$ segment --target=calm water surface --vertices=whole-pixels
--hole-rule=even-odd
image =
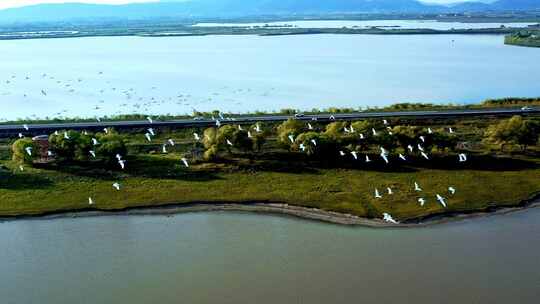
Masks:
[[[177,114],[192,113],[193,109],[208,111],[216,109],[239,112],[262,110],[270,111],[293,107],[303,109],[337,107],[381,106],[404,101],[445,103],[451,102],[462,103],[475,102],[488,98],[515,96],[540,96],[540,49],[504,46],[502,36],[464,35],[377,36],[373,35],[301,35],[280,37],[236,36],[174,37],[161,38],[117,37],[0,41],[1,64],[0,73],[0,120],[29,117],[78,116],[88,117],[128,113],[162,114],[167,113]]]
[[[523,212],[425,228],[401,230],[385,229],[350,228],[281,217],[236,213],[208,213],[186,214],[169,217],[112,217],[4,222],[0,224],[2,247],[0,251],[0,291],[3,303],[131,303],[443,303],[537,303],[540,290],[540,208]]]

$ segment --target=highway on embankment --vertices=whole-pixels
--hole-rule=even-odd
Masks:
[[[383,119],[402,118],[413,119],[434,119],[449,118],[472,117],[502,117],[516,115],[540,115],[540,108],[532,108],[527,110],[511,108],[502,108],[497,109],[450,110],[432,111],[405,111],[383,112],[364,112],[341,114],[318,114],[297,116],[291,115],[273,115],[224,117],[225,119],[218,119],[221,124],[249,124],[257,122],[277,122],[284,121],[290,118],[294,118],[305,121],[319,121],[326,122],[334,120],[354,120],[380,118]],[[102,131],[103,129],[112,127],[118,130],[134,129],[141,128],[160,128],[164,127],[173,128],[198,127],[207,127],[216,125],[216,121],[209,118],[203,119],[191,119],[169,120],[164,121],[158,120],[151,121],[149,120],[127,121],[98,121],[92,122],[58,123],[30,124],[25,125],[21,124],[12,124],[0,125],[0,138],[11,137],[16,136],[20,133],[24,135],[34,135],[49,134],[55,131],[62,130],[75,130]]]

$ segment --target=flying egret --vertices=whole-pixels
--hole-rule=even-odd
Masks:
[[[24,168],[21,164],[19,167],[20,171],[24,171]]]
[[[375,189],[375,198],[379,199],[382,198],[382,197],[379,192],[378,189]]]
[[[152,128],[150,128],[147,130],[149,134],[150,133],[153,137],[154,136],[156,135],[154,129]]]
[[[94,203],[93,199],[90,197],[89,196],[88,201],[89,205],[93,205]]]
[[[350,132],[352,133],[355,133],[355,130],[353,126],[351,124],[350,128]]]
[[[340,156],[342,156],[342,157],[346,155],[345,152],[341,151],[340,152],[339,150]],[[355,159],[357,159],[356,157]]]
[[[227,138],[226,142],[229,146],[233,146],[232,142],[228,139]]]
[[[49,149],[47,152],[47,156],[49,157],[53,156],[53,154]]]
[[[294,139],[293,135],[289,135],[288,137],[292,144],[293,142],[294,144]]]
[[[29,129],[28,125],[26,124],[24,124],[23,127],[27,132]]]
[[[222,119],[220,120],[224,120],[224,117],[220,111],[218,114],[218,116]]]
[[[69,140],[70,138],[67,132],[64,132],[64,139]]]
[[[91,150],[90,149],[89,154],[94,158],[96,158],[96,154],[95,151]]]
[[[380,155],[387,164],[389,164],[389,160],[387,156],[387,154],[381,153]]]
[[[419,150],[423,152],[424,150],[424,148],[419,144],[417,145],[418,149]]]
[[[361,132],[360,135],[360,139],[364,139],[364,136]]]
[[[373,128],[372,127],[372,132],[373,136],[377,136],[377,131]]]
[[[101,122],[101,118],[99,117],[96,118],[97,122]]]
[[[448,189],[451,194],[454,195],[456,193],[456,189],[455,188],[450,186]]]
[[[445,201],[445,198],[438,194],[436,196],[438,201],[439,201],[441,205],[445,208],[447,207],[447,205]]]
[[[428,134],[433,134],[433,133],[432,129],[428,127]]]
[[[256,132],[261,132],[261,129],[258,123],[257,123],[255,127]]]
[[[388,154],[386,150],[385,151],[384,147],[380,147],[381,154]]]
[[[32,147],[26,147],[25,149],[26,153],[30,156],[32,156]]]
[[[186,158],[181,158],[181,160],[183,163],[185,167],[189,168],[189,164]]]
[[[405,161],[406,161],[406,159],[404,155],[403,154],[399,154],[399,158]]]
[[[315,139],[312,139],[310,140],[313,145],[316,146],[317,146],[317,143]]]
[[[351,131],[346,127],[343,128],[345,133],[351,133]]]
[[[243,129],[241,125],[238,125],[238,128],[241,132]]]
[[[366,155],[365,162],[367,163],[371,162],[371,161],[368,155]]]
[[[97,139],[93,138],[91,139],[94,146],[98,145],[99,143]]]
[[[393,193],[392,189],[389,187],[387,187],[387,193],[390,195],[394,194]]]
[[[459,155],[459,162],[466,162],[467,160],[467,155],[463,153],[462,153],[460,154]]]
[[[217,119],[215,123],[217,127],[220,127],[221,126],[221,122],[218,120]]]
[[[151,136],[149,133],[145,133],[146,140],[147,139],[150,143],[152,141]]]
[[[412,153],[414,150],[413,146],[412,145],[408,145],[407,147],[410,152]]]
[[[424,207],[424,205],[426,202],[424,198],[419,198],[418,201],[422,207],[423,205]]]
[[[329,119],[331,120],[335,120],[335,117],[332,115],[330,115]]]
[[[384,118],[383,123],[384,125],[388,125],[388,121],[385,119]]]
[[[57,130],[54,132],[55,137],[56,136],[59,136],[59,134]]]
[[[422,190],[417,182],[414,183],[415,187],[415,191],[419,192],[423,191]]]
[[[106,134],[110,133],[109,132],[108,128],[105,128],[103,129]]]
[[[305,152],[306,148],[304,144],[302,142],[299,146],[300,149],[304,152]]]
[[[117,160],[120,160],[118,161],[122,160],[122,156],[120,154],[116,154],[115,156]]]
[[[148,120],[150,124],[153,124],[153,120],[149,115],[146,119]]]
[[[162,151],[165,155],[167,152],[166,144],[163,144],[162,147]]]
[[[420,140],[425,143],[425,137],[423,136],[419,136]]]
[[[168,139],[168,143],[172,146],[175,146],[175,144],[174,140],[170,139]]]
[[[424,152],[421,152],[421,154],[426,160],[430,160],[429,159],[428,155]]]
[[[120,189],[120,184],[118,183],[113,183],[112,187],[113,185],[113,189],[114,187],[118,192]]]
[[[252,138],[253,137],[250,131],[247,131],[247,134],[248,138]]]
[[[383,220],[387,222],[395,224],[399,224],[399,222],[393,219],[393,218],[390,214],[386,213],[383,213]]]
[[[449,131],[449,133],[452,134],[454,133],[454,131],[450,126]]]
[[[354,159],[357,160],[358,158],[357,152],[355,151],[351,151],[353,152],[350,152]]]
[[[126,161],[124,160],[119,160],[118,162],[121,168],[121,169],[125,169],[125,165]]]

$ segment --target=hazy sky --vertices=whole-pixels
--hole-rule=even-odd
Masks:
[[[12,7],[16,7],[35,4],[44,3],[53,3],[76,2],[92,3],[109,4],[120,4],[140,2],[157,2],[160,0],[0,0],[0,9],[3,9]],[[419,0],[427,3],[432,3],[445,4],[459,2],[472,1],[474,0]],[[492,2],[496,0],[477,0],[475,1]],[[178,1],[183,1],[181,0],[175,0]]]

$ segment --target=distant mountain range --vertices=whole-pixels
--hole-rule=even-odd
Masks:
[[[151,19],[163,17],[233,17],[255,15],[295,14],[353,13],[429,13],[475,11],[525,10],[540,9],[540,0],[502,0],[489,4],[478,2],[468,2],[450,6],[430,5],[414,0],[191,0],[193,1],[147,3],[120,5],[98,5],[74,3],[58,4],[46,4],[0,10],[0,22],[24,22],[63,21],[79,19],[113,18],[118,19]]]

